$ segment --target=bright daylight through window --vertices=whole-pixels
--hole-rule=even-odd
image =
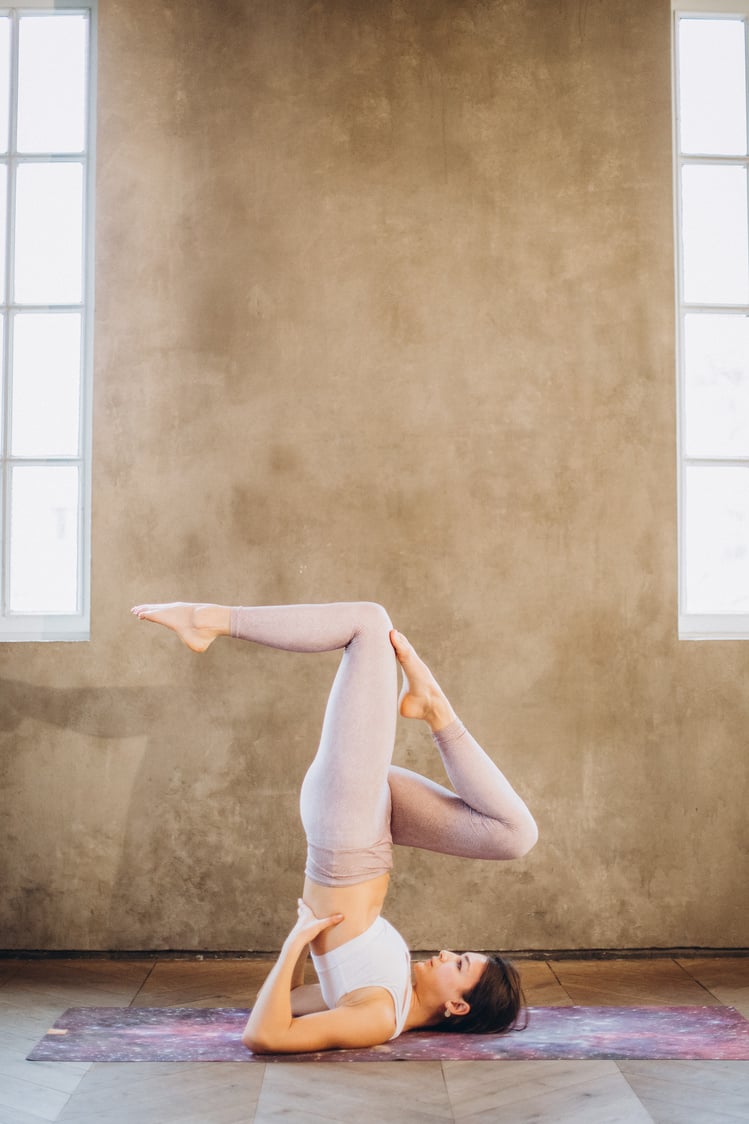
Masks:
[[[0,591],[0,640],[87,640],[89,625],[90,491],[90,399],[92,292],[93,80],[94,8],[57,2],[16,5],[0,9],[0,249],[3,265],[0,281],[0,325],[2,368],[0,421],[2,461]]]
[[[678,272],[680,636],[688,638],[749,637],[749,279],[748,116],[749,1],[674,5],[676,192]]]

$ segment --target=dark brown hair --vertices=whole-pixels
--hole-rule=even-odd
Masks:
[[[465,1015],[454,1015],[441,1021],[434,1029],[464,1033],[504,1033],[514,1029],[525,1029],[528,1020],[525,1012],[525,1002],[519,973],[512,963],[498,956],[489,956],[483,971],[476,985],[462,996],[471,1008]],[[521,1014],[525,1014],[523,1025],[518,1026]]]

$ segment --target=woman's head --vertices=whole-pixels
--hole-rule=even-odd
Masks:
[[[519,974],[512,964],[500,957],[473,953],[458,954],[444,951],[422,965],[417,982],[420,991],[428,1006],[436,1007],[436,1016],[431,1024],[433,1029],[466,1033],[502,1033],[515,1027],[525,1003]]]
[[[498,956],[488,956],[483,971],[476,985],[464,994],[464,999],[469,1007],[468,1013],[445,1019],[440,1029],[469,1033],[502,1033],[515,1028],[524,1006],[524,998],[519,974],[514,965]]]

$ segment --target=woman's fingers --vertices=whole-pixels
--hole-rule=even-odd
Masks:
[[[331,916],[325,919],[325,927],[332,927],[336,925],[341,923],[344,919],[344,915],[339,913]]]
[[[314,930],[314,936],[326,929],[338,924],[344,920],[344,915],[340,913],[334,914],[325,918],[317,918],[309,906],[302,899],[298,899],[298,916],[297,929]]]

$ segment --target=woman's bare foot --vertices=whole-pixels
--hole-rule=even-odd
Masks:
[[[161,624],[176,632],[185,645],[193,651],[203,653],[219,635],[228,635],[230,631],[230,610],[223,606],[177,602],[165,604],[146,604],[131,608],[132,614],[142,620],[146,620]]]
[[[433,731],[441,730],[455,720],[456,715],[446,696],[429,669],[405,637],[396,630],[391,630],[390,638],[404,675],[404,683],[399,702],[400,713],[403,717],[425,720]]]

